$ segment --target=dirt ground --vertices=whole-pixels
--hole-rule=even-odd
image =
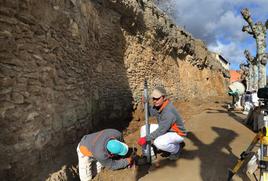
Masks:
[[[164,157],[158,156],[156,161],[153,162],[152,166],[134,167],[117,171],[113,171],[105,169],[92,180],[96,181],[130,181],[135,180],[148,181],[152,180],[171,181],[175,180],[190,181],[212,181],[227,180],[227,168],[233,168],[241,152],[245,150],[253,138],[255,134],[243,124],[245,117],[241,112],[237,111],[228,112],[226,108],[227,104],[231,102],[231,97],[219,98],[220,97],[211,99],[206,102],[203,102],[196,100],[189,102],[176,102],[174,103],[177,108],[186,122],[186,127],[189,133],[185,141],[186,144],[180,158],[176,161],[171,161]],[[143,112],[136,112],[133,116],[133,120],[129,126],[125,133],[125,140],[128,145],[136,147],[140,152],[140,148],[136,143],[139,136],[139,129],[144,123]],[[247,176],[245,173],[241,172],[239,174],[234,176],[232,180],[254,180],[252,175]],[[154,120],[149,121],[154,122]]]

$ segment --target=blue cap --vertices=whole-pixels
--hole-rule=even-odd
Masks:
[[[106,145],[108,151],[112,153],[113,154],[123,156],[127,154],[128,150],[128,146],[126,144],[114,139],[109,141],[108,140],[107,147]]]

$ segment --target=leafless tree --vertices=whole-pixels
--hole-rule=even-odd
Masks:
[[[242,31],[245,32],[246,32],[253,36],[253,37],[256,41],[257,52],[254,63],[256,63],[258,73],[257,77],[255,77],[253,78],[258,80],[258,85],[253,85],[254,87],[259,88],[266,86],[266,72],[267,54],[265,53],[266,45],[266,31],[268,28],[268,21],[267,19],[265,24],[262,24],[262,22],[258,22],[254,24],[249,11],[246,7],[245,9],[242,9],[241,13],[244,19],[248,24],[248,25],[243,26]],[[253,76],[256,76],[256,74],[253,74]]]

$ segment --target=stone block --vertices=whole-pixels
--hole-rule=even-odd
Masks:
[[[11,96],[11,100],[13,103],[20,104],[24,103],[24,99],[23,95],[17,92],[12,92]]]
[[[38,149],[42,149],[45,145],[49,143],[51,139],[51,133],[45,130],[40,130],[39,132],[35,137],[35,145]]]
[[[64,114],[60,116],[62,116],[63,126],[65,128],[67,128],[73,125],[77,120],[77,116],[74,108],[68,108],[61,114]]]
[[[58,131],[62,129],[63,127],[63,123],[62,119],[58,113],[53,113],[52,127],[54,131]]]
[[[14,109],[15,107],[14,103],[9,102],[5,101],[3,102],[1,102],[0,107],[0,113],[2,117],[6,117],[5,116],[6,111],[10,109]]]

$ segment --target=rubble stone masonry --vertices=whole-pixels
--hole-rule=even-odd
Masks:
[[[224,77],[225,71],[210,55],[202,41],[194,39],[190,34],[177,27],[161,12],[150,3],[140,4],[133,0],[118,1],[114,0],[63,0],[0,0],[0,141],[0,180],[44,180],[63,166],[77,162],[76,153],[76,146],[83,135],[103,128],[112,127],[122,130],[126,128],[131,118],[132,112],[140,101],[142,93],[144,78],[148,79],[150,92],[154,85],[164,85],[169,93],[170,98],[176,100],[204,99],[210,96],[217,96],[225,94],[226,81]]]

